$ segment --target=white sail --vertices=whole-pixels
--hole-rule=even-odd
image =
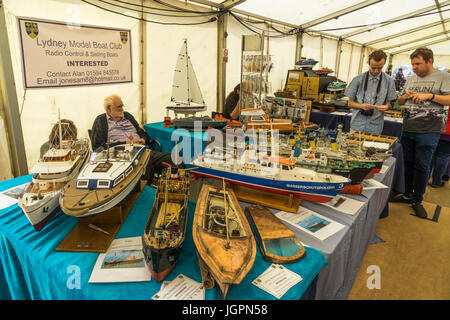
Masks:
[[[185,40],[182,45],[177,61],[174,73],[171,101],[174,102],[184,104],[189,106],[191,103],[200,104],[202,108],[206,109],[205,103],[191,62],[187,52],[187,41]],[[192,107],[196,107],[194,104]]]
[[[187,45],[186,40],[182,46],[180,51],[178,57],[174,73],[172,95],[171,100],[178,102],[183,102],[187,103],[189,101],[188,88],[189,86],[187,74]]]
[[[188,71],[189,85],[189,89],[190,101],[199,104],[205,104],[195,73],[193,67],[189,58],[188,59]]]

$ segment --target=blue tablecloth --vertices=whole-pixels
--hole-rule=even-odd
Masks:
[[[55,249],[77,224],[77,219],[59,211],[40,232],[36,232],[16,204],[0,211],[0,299],[40,299],[65,300],[69,299],[86,300],[147,300],[159,291],[161,284],[155,281],[127,283],[87,283],[99,253],[56,252]],[[303,280],[288,291],[282,298],[288,300],[299,299],[327,262],[324,256],[320,251],[307,247],[305,257],[299,262],[286,265],[287,268],[301,275]],[[154,200],[155,189],[146,185],[115,238],[120,238],[140,236],[143,232]],[[183,274],[192,279],[201,282],[201,277],[192,236],[192,221],[196,202],[189,201],[189,223],[184,248],[176,266],[165,280],[173,280],[178,274]],[[230,289],[227,299],[264,300],[276,299],[250,283],[271,265],[263,259],[258,250],[257,256],[253,267],[241,284]],[[0,182],[0,192],[31,180],[31,174],[23,177]],[[219,299],[218,287],[206,291],[206,300]],[[79,275],[79,289],[76,280]]]

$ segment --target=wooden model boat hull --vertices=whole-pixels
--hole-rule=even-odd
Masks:
[[[209,198],[210,192],[214,192],[216,188],[209,185],[203,185],[199,195],[193,221],[193,239],[197,250],[197,254],[208,270],[220,288],[222,296],[225,299],[231,285],[236,284],[240,284],[252,267],[256,256],[256,244],[249,225],[235,195],[231,190],[227,190],[228,199],[235,209],[238,216],[242,224],[244,235],[237,237],[230,237],[228,245],[226,235],[222,235],[205,229],[203,223],[209,208]]]
[[[60,196],[59,200],[61,208],[65,214],[81,218],[99,214],[113,207],[118,204],[130,194],[136,186],[145,170],[149,158],[150,150],[146,148],[135,168],[132,173],[123,180],[119,185],[109,189],[77,189],[76,186],[77,177],[68,182]]]
[[[250,205],[245,208],[245,213],[251,226],[261,253],[266,261],[279,264],[284,264],[297,262],[305,256],[306,252],[303,246],[292,231],[288,228],[266,208],[258,205]]]

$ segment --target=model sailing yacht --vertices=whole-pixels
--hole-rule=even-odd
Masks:
[[[75,139],[76,133],[72,131],[69,123],[62,123],[58,115],[58,136],[55,136],[53,141],[50,141],[51,147],[41,158],[31,170],[33,174],[32,181],[27,187],[24,194],[18,200],[18,204],[36,231],[40,231],[56,212],[60,211],[59,198],[61,191],[67,182],[76,177],[88,158],[90,153],[87,139],[80,140]]]
[[[207,107],[204,100],[188,53],[187,44],[187,39],[184,39],[184,41],[180,51],[174,72],[172,95],[171,100],[174,104],[166,107],[168,113],[171,109],[175,114],[175,118],[173,122],[174,127],[194,129],[196,124],[202,129],[206,129],[210,127],[218,129],[222,128],[227,124],[227,120],[215,120],[208,116],[195,116],[196,113],[206,111]],[[184,114],[185,118],[178,118],[178,114]],[[166,115],[165,121],[170,118],[168,114]],[[192,118],[188,116],[192,114]]]

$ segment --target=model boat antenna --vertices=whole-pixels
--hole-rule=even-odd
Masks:
[[[229,249],[230,247],[229,233],[228,220],[228,209],[226,195],[225,183],[225,179],[223,177],[223,187],[224,199],[225,213],[226,231],[227,238],[227,242],[225,246],[226,249]]]
[[[58,118],[59,134],[59,146],[61,150],[62,148],[62,128],[60,114],[60,110],[58,107]]]
[[[109,154],[110,142],[110,138],[108,138],[108,140],[106,144],[107,146],[107,154],[106,163],[110,162],[109,161]]]

